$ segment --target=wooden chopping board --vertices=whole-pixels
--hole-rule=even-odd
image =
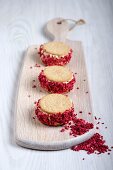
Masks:
[[[59,150],[68,148],[72,146],[80,143],[88,139],[95,133],[95,129],[93,129],[83,135],[76,137],[70,136],[68,131],[62,133],[60,131],[62,127],[50,127],[42,124],[37,120],[33,120],[34,106],[34,102],[48,93],[40,89],[37,78],[40,72],[45,66],[41,63],[40,58],[37,52],[39,47],[40,46],[34,45],[29,47],[27,51],[24,59],[21,73],[19,82],[16,102],[15,113],[15,139],[17,144],[27,148],[35,149],[40,150]],[[68,94],[73,101],[76,112],[79,118],[82,118],[89,122],[91,122],[94,124],[93,114],[88,114],[89,112],[92,113],[91,100],[89,88],[85,62],[84,57],[82,44],[81,42],[68,40],[67,41],[66,36],[69,30],[69,25],[67,21],[62,22],[61,24],[57,24],[62,18],[57,18],[48,22],[46,28],[47,32],[53,36],[55,40],[60,41],[64,41],[72,47],[73,51],[73,56],[70,63],[67,65],[75,74],[76,79],[76,83],[73,90]],[[38,88],[32,88],[36,84]],[[40,65],[40,67],[35,67],[36,64]],[[36,79],[36,83],[32,81]],[[83,113],[79,113],[80,110]]]

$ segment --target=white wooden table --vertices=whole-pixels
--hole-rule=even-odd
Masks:
[[[77,19],[82,18],[88,21],[86,25],[76,28],[69,36],[70,39],[83,41],[90,86],[93,100],[93,106],[94,114],[102,118],[102,120],[108,128],[106,129],[101,126],[100,130],[108,144],[113,146],[113,99],[112,95],[113,89],[113,0],[86,0],[88,1],[81,0],[77,1],[73,0],[46,0],[48,1],[40,0],[18,0],[1,0],[0,3],[0,170],[50,170],[89,170],[113,170],[113,152],[109,155],[105,154],[101,155],[87,155],[86,152],[74,152],[69,149],[61,151],[38,151],[22,148],[16,145],[13,136],[13,120],[15,96],[19,74],[19,72],[23,58],[23,54],[27,47],[33,44],[40,44],[49,40],[47,38],[43,32],[43,25],[49,20],[56,17],[60,17]],[[82,158],[86,158],[83,162]]]

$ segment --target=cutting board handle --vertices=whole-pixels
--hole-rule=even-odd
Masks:
[[[51,36],[54,41],[64,41],[65,43],[65,40],[69,31],[71,31],[75,26],[85,24],[85,21],[82,19],[81,19],[77,21],[76,21],[72,19],[54,18],[56,19],[53,19],[49,21],[48,22],[46,26],[46,30],[49,35],[50,36]],[[68,21],[74,22],[73,23],[73,24],[70,28],[70,23]]]

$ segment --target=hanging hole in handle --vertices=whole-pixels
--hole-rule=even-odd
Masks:
[[[58,21],[57,24],[60,24],[58,25],[62,24],[62,21]]]

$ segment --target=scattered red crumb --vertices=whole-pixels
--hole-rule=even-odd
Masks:
[[[94,117],[96,121],[97,119],[96,115],[95,117]]]
[[[111,149],[105,144],[105,140],[102,138],[104,137],[99,134],[100,133],[95,133],[90,139],[82,143],[72,147],[71,149],[74,151],[78,151],[83,150],[87,151],[87,154],[91,154],[94,153],[98,155],[102,153],[108,152],[108,154],[108,155],[111,153],[109,153],[113,147],[112,145],[111,148]],[[76,117],[78,115],[73,114],[72,119],[68,124],[64,125],[62,129],[61,128],[61,132],[64,132],[65,130],[69,130],[69,135],[71,135],[75,136],[75,137],[83,134],[87,132],[95,126],[91,123],[84,121],[86,120],[80,119]],[[99,127],[96,127],[96,129],[99,129]],[[98,119],[95,116],[96,120]],[[98,124],[100,123],[99,121]]]
[[[79,89],[79,87],[76,88]]]
[[[79,113],[82,113],[82,111],[79,111]]]
[[[97,125],[101,123],[99,122],[97,122]]]
[[[91,115],[91,112],[87,113],[90,115]]]
[[[36,105],[37,103],[35,100],[34,104]]]
[[[60,132],[64,132],[65,130],[66,129],[61,129]]]
[[[32,118],[35,119],[35,117]]]
[[[69,123],[68,122],[68,127],[66,124],[63,128],[64,129],[65,127],[65,130],[69,130],[69,134],[75,136],[75,137],[83,134],[87,132],[94,127],[92,123],[86,122],[85,120],[78,118],[77,118],[75,114],[73,114],[72,119]],[[71,121],[71,124],[69,124],[70,123]]]
[[[33,82],[36,82],[36,80],[33,80]]]
[[[33,85],[32,88],[36,88],[36,85]]]
[[[34,67],[42,67],[40,65],[36,63]]]
[[[110,155],[110,153],[107,154]]]
[[[87,151],[87,154],[93,154],[91,153],[99,154],[107,152],[109,148],[106,144],[105,146],[105,140],[103,140],[103,136],[102,136],[98,133],[96,133],[92,136],[94,137],[92,137],[88,140],[78,145],[72,147],[71,149],[74,151],[78,151],[83,150]],[[97,151],[99,152],[94,152]]]
[[[30,69],[32,69],[32,66],[30,66]]]

